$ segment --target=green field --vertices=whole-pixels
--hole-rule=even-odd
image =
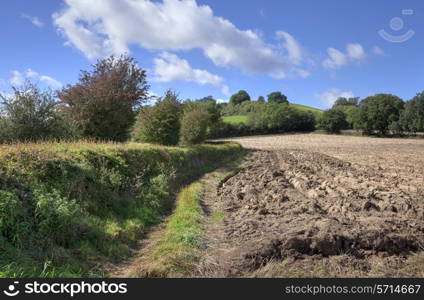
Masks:
[[[227,123],[234,124],[242,123],[246,123],[248,118],[246,115],[236,115],[232,116],[227,116],[223,117],[223,121]]]
[[[231,116],[224,116],[223,119],[224,122],[232,124],[247,123],[248,116],[246,115],[235,115]],[[290,106],[291,106],[302,111],[308,111],[312,112],[315,116],[315,117],[319,117],[322,114],[323,110],[299,104],[295,104],[291,103]]]

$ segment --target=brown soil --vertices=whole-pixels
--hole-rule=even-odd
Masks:
[[[282,136],[278,142],[264,139],[262,146],[274,151],[257,151],[253,157],[253,163],[220,185],[216,197],[205,198],[205,205],[211,212],[224,211],[224,218],[222,222],[208,227],[209,247],[200,266],[200,276],[252,276],[266,276],[259,271],[280,262],[294,266],[300,261],[309,264],[328,261],[340,266],[349,264],[367,272],[375,262],[387,264],[392,263],[394,269],[424,249],[424,195],[422,187],[422,157],[416,158],[414,167],[408,169],[409,162],[406,158],[412,158],[424,149],[424,141],[392,140],[395,149],[378,149],[389,140],[349,137],[345,140],[334,137],[331,143],[318,148],[319,135],[294,136],[305,143],[295,148],[289,141],[293,136]],[[243,139],[239,141],[246,147],[251,146]],[[254,144],[259,145],[258,138],[254,138]],[[379,156],[386,156],[386,162]],[[275,147],[279,143],[285,146]],[[320,275],[334,276],[328,273]]]

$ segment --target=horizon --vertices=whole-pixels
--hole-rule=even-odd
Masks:
[[[422,51],[424,19],[422,15],[424,3],[418,0],[402,1],[367,1],[343,2],[334,0],[285,2],[275,1],[248,3],[242,1],[220,2],[188,0],[184,1],[172,0],[159,1],[131,0],[116,1],[112,0],[90,1],[77,0],[32,2],[19,0],[2,2],[0,13],[4,43],[0,49],[3,60],[0,72],[0,92],[9,93],[12,85],[18,86],[28,79],[53,89],[77,82],[80,70],[86,70],[98,59],[114,54],[118,55],[126,53],[135,58],[141,67],[147,70],[151,93],[160,95],[169,88],[176,90],[183,99],[198,99],[210,95],[221,101],[226,101],[239,90],[246,90],[253,100],[275,91],[284,92],[290,102],[322,109],[329,108],[338,97],[365,97],[379,93],[388,93],[396,95],[407,101],[423,90],[424,64]]]

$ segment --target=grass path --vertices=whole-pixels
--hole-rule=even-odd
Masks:
[[[206,227],[222,220],[223,215],[218,212],[211,213],[204,204],[204,199],[216,196],[217,185],[227,177],[236,173],[245,153],[244,152],[229,160],[213,172],[206,174],[193,183],[181,189],[177,196],[174,211],[160,224],[152,228],[148,234],[134,246],[132,257],[117,264],[111,264],[106,266],[108,277],[199,277],[199,263],[206,247],[207,240],[205,236]]]

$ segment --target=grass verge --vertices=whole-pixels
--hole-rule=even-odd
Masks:
[[[80,277],[103,276],[101,265],[108,261],[121,259],[131,253],[131,246],[139,240],[149,227],[160,222],[173,203],[173,192],[180,185],[216,168],[224,158],[237,154],[242,146],[232,143],[208,144],[188,148],[176,147],[165,147],[134,143],[124,144],[80,142],[78,143],[54,143],[24,144],[0,146],[0,277]]]

